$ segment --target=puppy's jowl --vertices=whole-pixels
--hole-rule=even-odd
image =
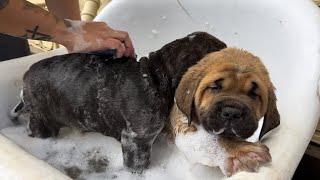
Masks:
[[[254,153],[257,167],[263,158],[265,163],[271,160],[270,155],[265,146],[255,143],[247,143],[241,140],[248,137],[257,129],[258,119],[264,116],[265,120],[261,136],[279,124],[279,116],[276,109],[273,87],[268,77],[267,71],[257,58],[236,49],[228,49],[224,43],[209,34],[201,32],[196,32],[184,38],[173,41],[155,52],[150,53],[148,58],[142,57],[138,63],[133,59],[124,58],[116,59],[89,54],[70,54],[58,56],[43,60],[33,65],[24,75],[23,100],[14,112],[16,113],[15,118],[24,112],[30,112],[29,128],[32,136],[45,138],[57,136],[61,127],[66,126],[82,130],[99,132],[107,136],[111,136],[120,141],[122,146],[124,165],[132,171],[140,172],[147,167],[150,162],[150,153],[154,140],[161,131],[166,131],[175,134],[182,132],[187,133],[197,130],[196,125],[202,126],[207,132],[219,134],[220,140],[216,145],[224,148],[229,155],[225,160],[229,164],[234,164],[235,160],[243,157],[247,158],[248,152],[244,151],[245,147],[260,147],[266,151],[262,153]],[[238,60],[240,64],[249,63],[246,67],[234,67]],[[189,122],[181,122],[178,116],[187,117]],[[171,108],[175,113],[171,113],[171,121],[169,117]],[[176,96],[177,104],[173,103]],[[227,168],[234,167],[228,164]],[[263,156],[269,156],[268,160]],[[227,169],[230,174],[234,173]],[[238,169],[251,170],[243,168]]]

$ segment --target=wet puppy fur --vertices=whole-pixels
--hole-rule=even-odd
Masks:
[[[23,96],[23,108],[18,104],[19,109],[29,109],[30,115],[29,127],[32,136],[45,138],[57,136],[61,127],[66,126],[86,131],[98,132],[115,138],[121,142],[124,163],[131,171],[140,172],[147,167],[150,161],[150,151],[154,140],[163,128],[165,124],[169,124],[168,118],[174,99],[175,91],[184,73],[207,54],[226,48],[225,44],[216,38],[204,32],[195,32],[181,39],[176,40],[166,45],[159,50],[149,54],[149,58],[143,56],[138,63],[135,59],[126,58],[114,59],[107,57],[90,54],[67,54],[46,59],[34,64],[26,73],[24,77]],[[19,110],[13,110],[19,115]]]
[[[279,125],[280,121],[280,116],[277,109],[276,102],[275,89],[269,77],[269,73],[259,58],[246,51],[234,48],[226,48],[220,51],[208,54],[195,65],[189,68],[183,77],[176,91],[176,103],[178,108],[188,117],[189,123],[201,124],[207,132],[227,137],[237,137],[241,139],[245,139],[251,136],[256,131],[260,119],[264,116],[264,121],[259,138]]]

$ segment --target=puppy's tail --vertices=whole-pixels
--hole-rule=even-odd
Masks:
[[[22,90],[20,92],[20,98],[18,104],[10,111],[10,115],[9,115],[12,122],[16,124],[18,124],[19,123],[18,118],[23,112],[24,114],[25,104],[25,103],[23,99],[23,87]]]

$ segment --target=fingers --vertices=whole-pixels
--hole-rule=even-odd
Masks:
[[[131,57],[135,58],[135,54],[132,42],[130,38],[128,33],[124,31],[117,30],[113,30],[112,32],[111,30],[110,37],[118,40],[122,43],[123,43],[125,47],[125,51],[124,56],[127,57]]]
[[[117,58],[121,58],[121,57],[125,56],[125,51],[126,50],[125,45],[118,40],[117,39],[109,38],[105,40],[104,39],[101,49],[116,49],[117,54]],[[130,57],[128,56],[126,56],[126,57]]]
[[[117,49],[117,58],[124,57],[122,56],[136,58],[133,45],[128,33],[124,31],[116,30],[111,28],[104,22],[90,22],[88,23],[84,23],[79,25],[77,23],[73,23],[74,25],[69,30],[74,37],[68,39],[73,39],[69,46],[66,46],[70,52],[91,52],[104,50],[109,49]],[[88,44],[85,46],[80,46],[83,44]],[[79,47],[81,48],[74,48]]]
[[[103,25],[106,29],[104,30],[105,36],[109,37],[107,38],[112,38],[118,40],[123,44],[125,48],[125,52],[124,52],[123,56],[128,57],[130,57],[135,58],[136,56],[134,50],[133,44],[129,35],[127,32],[118,30],[115,30],[111,28],[104,22],[96,22],[99,23],[102,27]]]

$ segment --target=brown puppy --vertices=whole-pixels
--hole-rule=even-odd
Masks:
[[[231,175],[240,170],[251,171],[255,171],[260,164],[271,162],[271,157],[267,147],[259,143],[251,143],[242,141],[251,136],[257,129],[259,120],[264,116],[264,123],[259,138],[272,129],[278,126],[280,122],[280,117],[276,105],[276,98],[274,92],[274,87],[269,77],[267,69],[257,57],[246,51],[233,48],[227,48],[220,51],[208,54],[195,65],[190,68],[183,77],[175,93],[176,102],[171,112],[171,124],[173,134],[195,132],[200,125],[208,132],[217,137],[217,146],[222,147],[226,155],[222,169],[227,175]]]

